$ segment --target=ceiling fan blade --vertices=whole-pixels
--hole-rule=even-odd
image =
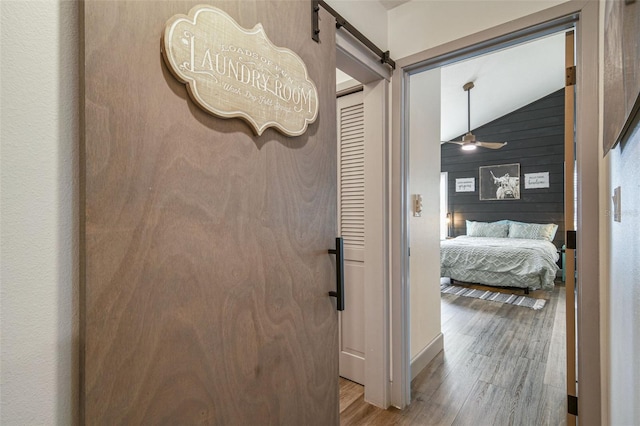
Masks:
[[[460,145],[464,145],[468,143],[460,141],[459,141],[441,141],[441,144],[446,143],[451,143]]]
[[[508,143],[506,142],[484,142],[477,141],[475,144],[482,147],[492,149],[499,149],[506,145]]]

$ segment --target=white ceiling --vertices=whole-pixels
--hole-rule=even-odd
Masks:
[[[408,2],[412,0],[379,0],[379,2],[386,8],[384,9],[390,10],[400,5]]]
[[[343,83],[353,80],[352,77],[339,69],[336,69],[336,82],[337,86],[338,86]]]
[[[488,54],[452,64],[441,68],[441,140],[451,140],[467,132],[467,93],[462,89],[465,83],[473,81],[475,86],[471,91],[471,126],[472,130],[552,93],[564,87],[564,64],[564,32],[542,38]],[[347,82],[351,77],[337,69],[337,84]],[[406,0],[379,0],[387,7],[397,6]]]
[[[471,80],[475,86],[470,92],[471,118],[471,130],[479,127],[560,89],[564,86],[564,32],[482,56],[459,62],[442,68],[441,77],[441,140],[450,140],[467,132],[467,93],[463,89],[463,85]]]

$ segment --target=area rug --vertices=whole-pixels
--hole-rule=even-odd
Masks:
[[[441,283],[441,293],[492,301],[526,307],[536,310],[542,309],[546,303],[546,299],[538,299],[520,295],[505,293],[473,289],[467,288],[446,283]]]

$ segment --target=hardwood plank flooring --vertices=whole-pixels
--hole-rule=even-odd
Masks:
[[[354,390],[352,382],[341,380],[341,425],[457,425],[564,425],[566,420],[565,351],[565,289],[563,283],[556,283],[554,290],[549,292],[541,291],[534,292],[529,296],[548,299],[547,305],[539,311],[516,306],[452,295],[442,295],[442,326],[445,348],[412,382],[412,403],[404,410],[395,409],[383,410],[364,402],[364,389]],[[342,386],[348,386],[350,398],[342,397]]]
[[[362,385],[340,377],[339,380],[340,391],[339,396],[340,399],[339,404],[341,414],[348,407],[357,400],[364,397],[364,388]]]

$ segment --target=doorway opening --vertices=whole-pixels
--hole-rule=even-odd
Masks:
[[[454,415],[454,419],[477,415],[488,406],[492,407],[497,420],[505,417],[498,402],[487,400],[525,380],[546,396],[533,399],[518,392],[519,398],[498,397],[511,408],[522,405],[518,413],[533,421],[539,407],[554,418],[537,419],[542,423],[563,421],[566,409],[565,363],[564,288],[557,265],[564,240],[564,104],[565,30],[533,40],[413,73],[409,83],[409,196],[414,195],[416,185],[422,185],[422,191],[441,195],[442,173],[447,173],[448,202],[438,213],[439,240],[435,241],[425,228],[437,228],[431,222],[411,217],[409,221],[412,343],[421,338],[424,346],[412,347],[412,374],[415,397],[448,407],[441,415]],[[509,224],[553,224],[557,235],[544,242],[544,263],[531,259],[539,264],[525,273],[538,275],[529,281],[520,275],[511,257],[524,241],[510,237],[490,242],[487,237],[508,237]],[[512,198],[500,199],[495,193],[482,194],[487,178],[482,172],[486,168],[510,171],[518,186]],[[520,286],[534,291],[526,297],[537,305],[547,302],[546,308],[537,310],[495,302],[511,296],[525,298]],[[460,143],[440,143],[449,140],[457,142],[470,130],[480,140],[494,143],[470,152],[461,150]],[[428,305],[431,314],[435,311],[431,297],[440,300],[440,316],[430,335],[422,336],[412,328],[419,326],[421,332],[428,331],[423,322],[435,320],[419,309]],[[418,119],[434,98],[439,105],[438,120]],[[444,353],[434,356],[421,348],[436,344],[444,334]],[[498,235],[483,234],[469,228],[483,225],[506,231]],[[437,263],[424,269],[425,260],[416,257],[428,252],[430,247]],[[469,105],[465,85],[475,82],[475,97]],[[543,183],[530,185],[525,179],[540,175]],[[461,296],[466,293],[491,297],[493,301]],[[524,70],[532,71],[526,87],[522,86]],[[494,245],[505,243],[494,258]],[[446,391],[452,388],[460,389],[453,398]],[[425,201],[434,205],[438,197],[432,196]],[[432,358],[425,369],[423,355]],[[437,172],[414,171],[416,166]],[[525,329],[524,324],[537,324],[533,329]],[[447,278],[433,278],[435,272]],[[475,242],[480,245],[470,248],[465,247]],[[443,229],[450,232],[443,238]]]
[[[393,318],[395,342],[405,342],[397,347],[406,348],[410,339],[410,306],[413,301],[409,276],[410,260],[415,253],[414,242],[408,231],[414,192],[408,189],[411,152],[411,91],[414,87],[412,76],[430,69],[533,39],[576,26],[578,67],[581,71],[576,86],[580,96],[576,99],[577,115],[575,130],[579,143],[576,149],[577,175],[581,183],[578,194],[578,225],[581,233],[597,240],[598,197],[596,191],[585,191],[585,188],[596,188],[598,179],[597,108],[589,106],[597,100],[597,90],[589,90],[597,86],[597,49],[590,47],[597,34],[597,9],[591,6],[565,5],[547,13],[538,13],[521,19],[512,25],[504,25],[490,29],[468,38],[422,52],[404,60],[399,60],[394,87],[395,104],[393,126],[394,130],[393,175],[394,188],[398,195],[394,197],[393,205],[399,207],[401,213],[394,218],[393,230],[399,230],[393,237],[393,264],[397,266],[391,276],[400,282],[393,290],[394,312],[397,300],[402,313]],[[598,375],[590,371],[599,371],[597,350],[599,343],[597,313],[590,308],[589,315],[580,315],[580,308],[592,303],[597,307],[599,298],[597,280],[597,247],[578,242],[577,261],[582,283],[578,306],[579,331],[581,336],[578,342],[581,349],[578,353],[581,395],[593,403],[593,407],[580,405],[585,412],[599,412],[600,386]],[[399,349],[397,358],[394,352],[394,372],[405,379],[394,391],[394,398],[400,408],[410,403],[411,357]],[[434,228],[439,226],[433,221]],[[594,275],[585,272],[590,270]]]
[[[337,31],[336,36],[338,77],[344,77],[337,88],[338,152],[338,212],[339,232],[344,238],[345,307],[340,316],[340,375],[365,387],[359,391],[364,402],[383,408],[390,406],[390,356],[389,349],[390,331],[388,237],[389,232],[388,169],[389,156],[388,133],[388,113],[390,69],[371,52],[352,38]]]
[[[338,201],[338,232],[344,241],[344,261],[345,297],[349,302],[344,311],[339,312],[339,368],[341,395],[341,414],[354,396],[364,393],[365,344],[364,339],[364,295],[365,287],[364,272],[366,266],[364,262],[365,242],[365,180],[364,173],[365,161],[364,110],[363,85],[337,68],[336,72],[337,92],[337,137]]]

